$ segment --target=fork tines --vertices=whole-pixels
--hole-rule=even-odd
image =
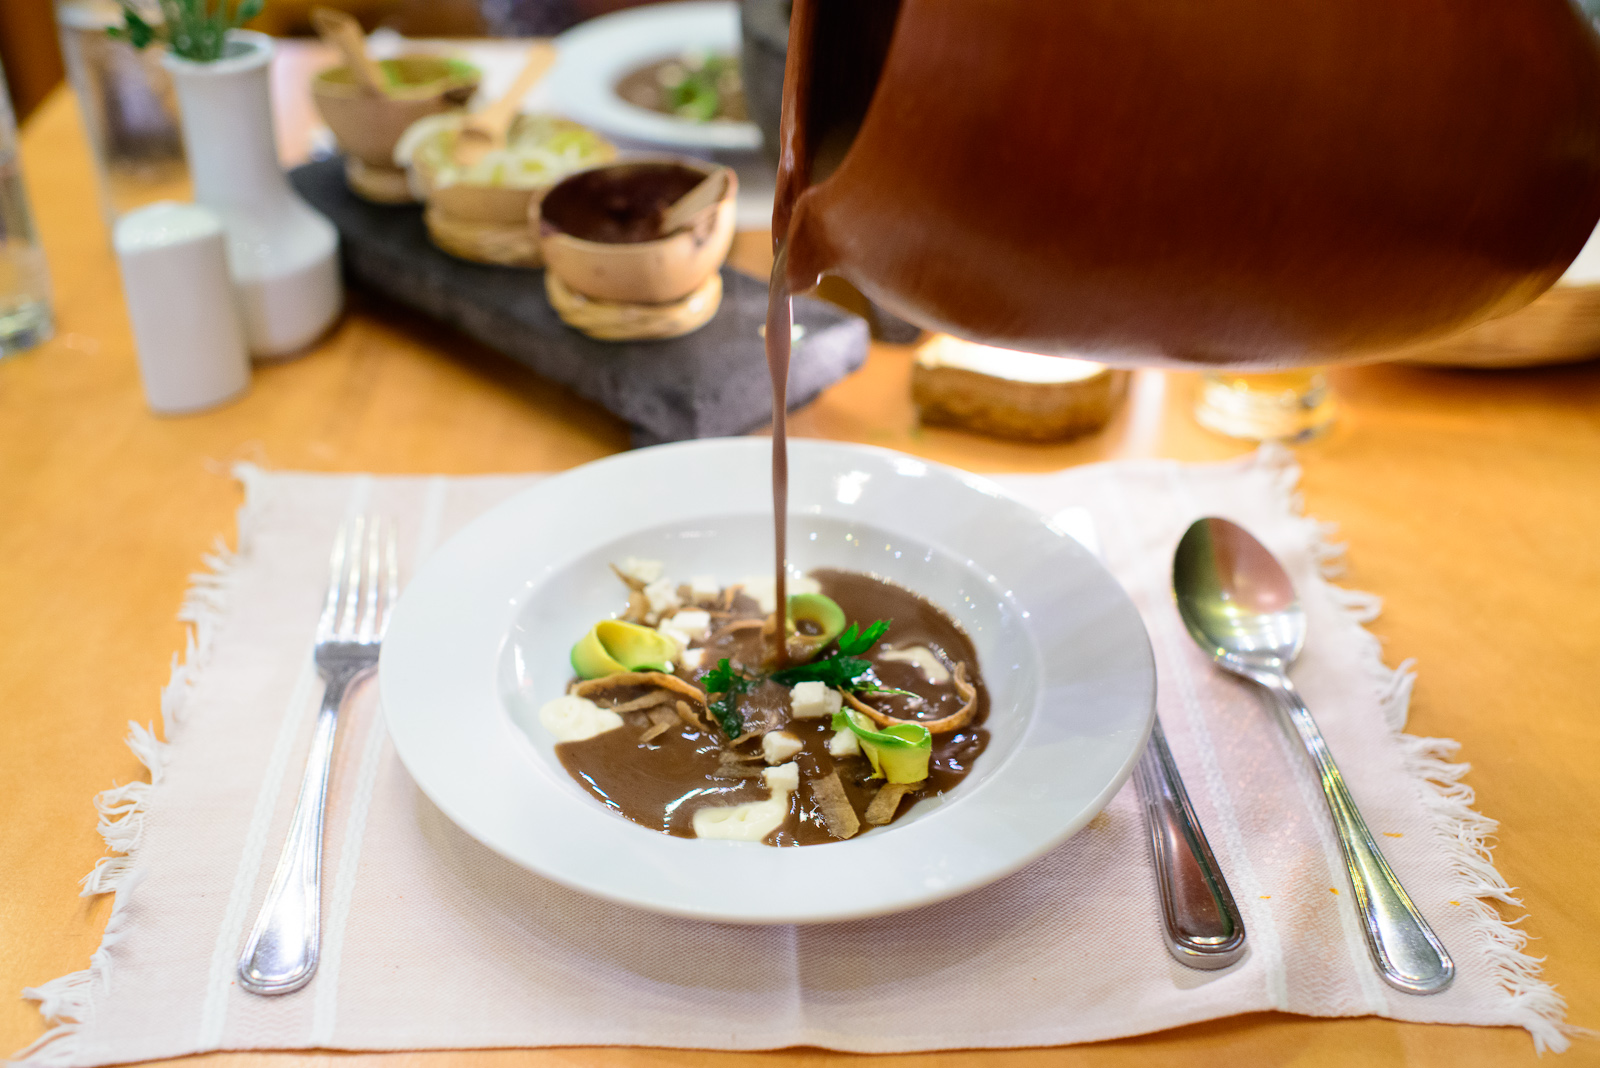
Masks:
[[[343,523],[332,548],[328,591],[317,629],[317,641],[372,643],[381,640],[398,593],[398,573],[395,524],[379,515],[360,514]]]

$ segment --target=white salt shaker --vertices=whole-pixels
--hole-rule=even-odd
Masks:
[[[210,408],[241,395],[249,386],[250,360],[228,268],[226,237],[222,221],[215,213],[200,205],[160,202],[128,213],[117,220],[113,241],[121,271],[148,406],[159,414],[182,414]]]

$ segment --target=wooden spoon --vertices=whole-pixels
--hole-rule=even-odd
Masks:
[[[538,42],[531,48],[527,62],[510,89],[498,99],[481,110],[467,117],[458,131],[452,152],[453,161],[459,166],[468,167],[478,162],[490,152],[504,146],[512,123],[525,96],[549,70],[557,56],[555,47],[547,42]]]
[[[365,36],[357,20],[345,12],[319,5],[311,10],[311,21],[320,38],[340,51],[358,86],[377,95],[389,95],[388,79],[380,66],[367,52]]]
[[[719,202],[726,193],[728,187],[729,169],[725,167],[717,167],[680,198],[662,210],[659,219],[658,234],[664,236],[686,227],[704,210]]]

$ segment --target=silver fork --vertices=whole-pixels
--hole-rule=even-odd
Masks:
[[[378,663],[381,641],[399,591],[394,526],[378,517],[359,516],[341,528],[331,555],[329,588],[317,629],[314,659],[326,686],[307,763],[289,833],[264,903],[238,963],[240,985],[255,994],[274,995],[297,991],[312,979],[318,964],[320,945],[320,889],[324,812],[339,709],[350,684],[368,674]]]

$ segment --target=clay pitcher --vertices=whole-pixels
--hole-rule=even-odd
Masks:
[[[1192,5],[1152,0],[795,0],[786,73],[775,235],[787,236],[790,289],[809,289],[824,272],[843,276],[884,307],[925,326],[1008,347],[1047,352],[1088,351],[1117,362],[1281,366],[1356,358],[1449,332],[1524,305],[1560,277],[1600,217],[1600,42],[1569,0],[1210,0]]]

